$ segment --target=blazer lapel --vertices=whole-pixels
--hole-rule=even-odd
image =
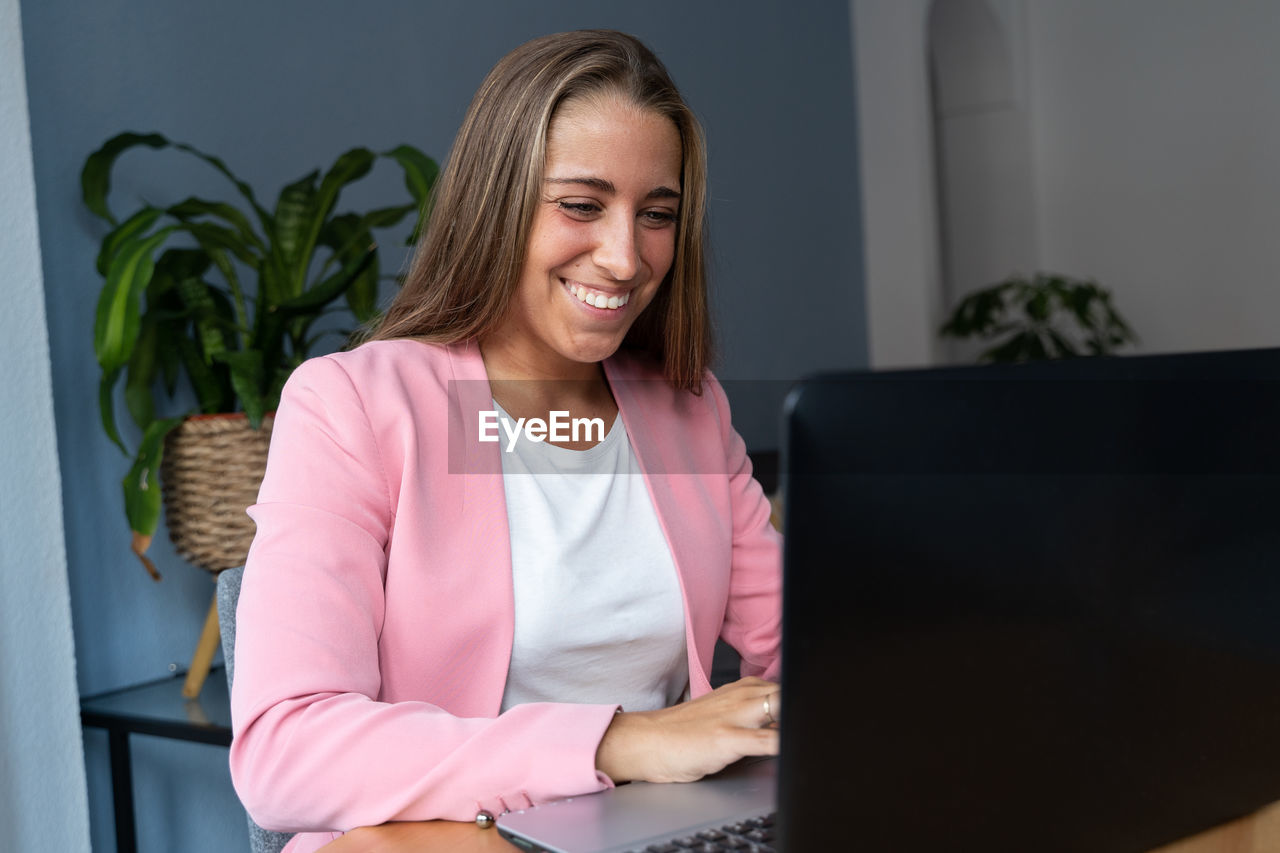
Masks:
[[[689,652],[691,685],[697,693],[709,690],[709,658],[704,662],[695,642],[694,613],[699,611],[701,589],[696,579],[697,545],[696,523],[689,516],[689,500],[682,500],[682,494],[692,486],[689,480],[696,480],[694,462],[682,452],[677,420],[672,414],[687,401],[664,380],[637,370],[629,356],[619,355],[605,361],[604,366],[630,442],[644,476],[653,505],[676,567],[685,606],[686,638]]]
[[[482,543],[487,571],[476,574],[472,593],[476,599],[487,601],[497,612],[492,635],[485,638],[489,663],[501,669],[492,676],[476,680],[489,690],[482,703],[495,716],[499,711],[509,669],[514,633],[514,592],[510,533],[499,443],[479,442],[479,412],[494,409],[492,394],[478,346],[472,341],[447,346],[452,376],[448,390],[449,412],[449,472],[461,482],[460,511],[466,519],[465,528]]]

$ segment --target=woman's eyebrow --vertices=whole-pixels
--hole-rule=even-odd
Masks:
[[[587,186],[608,194],[616,194],[616,186],[611,182],[601,178],[583,176],[579,177],[549,178],[545,179],[545,183],[560,185],[573,184]],[[662,198],[679,200],[681,196],[680,191],[664,186],[658,186],[645,195],[646,199]]]

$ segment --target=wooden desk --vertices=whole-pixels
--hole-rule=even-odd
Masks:
[[[1161,848],[1153,853],[1273,853],[1280,850],[1280,803],[1275,803],[1253,814],[1217,828]]]
[[[495,830],[481,830],[472,824],[441,821],[389,824],[358,829],[323,847],[324,853],[420,853],[424,851],[439,851],[443,853],[510,853],[518,848],[505,842]],[[1277,853],[1280,849],[1280,803],[1276,803],[1252,815],[1198,835],[1161,848],[1151,853]]]

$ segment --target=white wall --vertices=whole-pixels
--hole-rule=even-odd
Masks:
[[[0,337],[5,351],[5,375],[0,392],[0,751],[0,851],[76,851],[89,849],[87,800],[76,686],[48,347],[18,0],[0,0],[0,287],[4,308],[0,313]]]
[[[1018,0],[947,0],[931,4],[928,27],[940,220],[941,304],[948,309],[972,292],[1012,276],[1033,274],[1038,264],[1030,110],[1027,95],[1023,4]],[[986,347],[974,342],[947,341],[946,361],[970,362]]]
[[[850,0],[857,91],[860,174],[862,190],[865,281],[869,362],[875,368],[935,364],[941,352],[935,333],[942,320],[941,282],[939,265],[925,39],[929,0]]]
[[[1115,291],[1118,306],[1137,328],[1146,352],[1276,345],[1280,340],[1280,165],[1280,5],[1272,0],[1239,0],[1215,4],[1200,0],[1029,0],[1028,19],[1042,265],[1066,273],[1094,277]]]
[[[984,0],[1010,40],[1017,96],[1030,123],[1031,223],[1028,235],[1036,268],[1093,279],[1114,291],[1116,304],[1141,337],[1139,351],[1154,352],[1277,345],[1280,337],[1280,100],[1274,93],[1280,82],[1280,4],[1270,0],[1215,3],[1192,0]],[[930,0],[850,0],[855,34],[867,270],[868,332],[874,367],[936,363],[946,354],[934,335],[954,294],[946,295],[940,270],[925,54]],[[1010,272],[1026,263],[1026,253],[990,245],[977,257],[967,243],[966,265]]]

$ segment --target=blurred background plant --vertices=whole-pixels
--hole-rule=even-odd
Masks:
[[[1137,341],[1135,333],[1112,305],[1110,292],[1096,283],[1038,272],[1031,280],[1016,276],[968,295],[956,307],[938,333],[944,337],[977,342],[987,347],[978,356],[978,361],[1003,363],[1113,354],[1119,348]]]

